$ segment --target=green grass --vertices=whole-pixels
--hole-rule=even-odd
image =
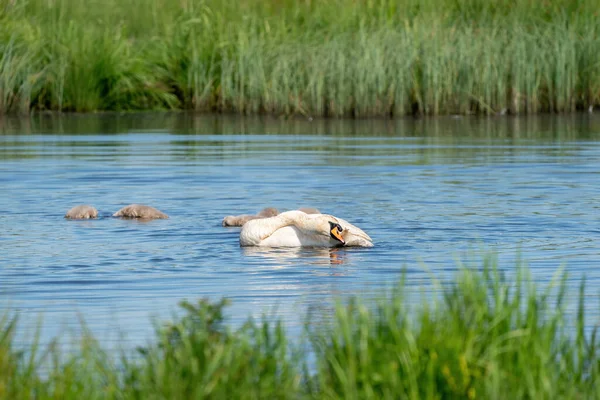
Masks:
[[[260,398],[397,399],[481,398],[488,399],[583,399],[600,397],[600,362],[596,328],[584,314],[584,302],[597,301],[586,296],[583,283],[578,293],[568,294],[566,275],[560,271],[545,288],[536,287],[526,268],[519,267],[510,272],[510,278],[500,272],[492,258],[485,258],[480,265],[462,268],[451,281],[435,283],[437,297],[422,291],[423,301],[415,301],[414,292],[402,282],[377,301],[354,298],[338,303],[333,314],[320,316],[326,324],[307,321],[307,341],[290,342],[281,323],[249,319],[243,326],[233,330],[224,320],[223,311],[228,301],[182,303],[185,313],[181,318],[157,328],[155,340],[132,355],[106,354],[88,333],[82,340],[80,350],[64,352],[55,344],[44,350],[34,342],[26,351],[18,351],[14,343],[16,319],[3,318],[0,325],[0,398],[121,399]]]
[[[323,0],[243,0],[239,2],[215,0],[89,0],[0,0],[0,113],[24,113],[33,110],[77,111],[163,109],[318,116],[398,116],[412,114],[568,112],[600,104],[600,19],[596,0],[565,0],[538,2],[527,0]]]

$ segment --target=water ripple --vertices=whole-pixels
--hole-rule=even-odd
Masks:
[[[181,299],[230,297],[235,301],[228,312],[233,324],[275,309],[292,329],[300,329],[305,311],[332,312],[333,299],[339,296],[378,294],[404,276],[408,285],[431,291],[433,279],[449,276],[457,270],[457,261],[482,248],[496,250],[503,270],[510,272],[521,254],[540,283],[548,282],[562,264],[575,285],[584,274],[595,292],[600,282],[598,228],[600,157],[600,121],[556,120],[546,127],[544,119],[510,128],[510,122],[442,121],[450,132],[425,122],[400,122],[390,127],[386,121],[315,124],[276,121],[240,125],[233,121],[217,133],[212,123],[197,123],[191,132],[157,119],[133,119],[121,132],[118,124],[106,135],[92,125],[80,133],[53,132],[40,117],[40,131],[27,131],[16,121],[0,134],[0,228],[0,276],[2,297],[7,310],[19,310],[29,322],[41,313],[45,316],[46,338],[83,318],[99,338],[112,338],[115,330],[123,331],[137,345],[153,331],[150,317],[169,318]],[[260,249],[239,247],[239,228],[222,228],[221,221],[225,215],[254,213],[268,205],[283,210],[309,206],[350,220],[371,235],[377,247],[369,249]],[[133,202],[154,205],[170,215],[168,220],[144,222],[111,218],[114,211]],[[101,218],[91,221],[67,221],[62,217],[69,207],[83,202],[95,205]],[[110,125],[110,120],[102,119],[101,130]]]

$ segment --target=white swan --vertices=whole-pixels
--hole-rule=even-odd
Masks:
[[[373,247],[372,239],[361,229],[340,218],[325,214],[307,214],[301,211],[295,210],[282,213],[274,217],[251,220],[244,224],[240,233],[240,246],[288,247],[299,247],[303,246],[330,247],[350,246]]]

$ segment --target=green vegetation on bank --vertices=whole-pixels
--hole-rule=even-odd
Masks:
[[[462,269],[452,281],[439,283],[437,299],[426,298],[416,306],[407,299],[408,289],[402,282],[385,297],[374,302],[355,299],[340,303],[325,325],[307,324],[307,342],[290,344],[283,326],[277,322],[248,320],[241,328],[232,329],[224,322],[223,311],[226,301],[211,304],[205,300],[196,304],[184,303],[185,315],[177,321],[159,328],[154,343],[140,349],[138,355],[118,358],[106,353],[90,338],[84,340],[79,352],[64,354],[56,346],[42,352],[35,344],[29,352],[18,351],[14,343],[15,319],[0,320],[0,398],[21,399],[112,399],[271,398],[390,399],[394,398],[433,399],[446,398],[527,399],[600,398],[600,362],[596,332],[584,315],[585,287],[580,285],[578,311],[571,316],[568,295],[565,275],[559,276],[545,288],[535,287],[526,269],[517,268],[508,279],[495,266],[493,260],[487,258],[479,268]]]
[[[600,105],[600,24],[598,0],[531,1],[527,0],[283,0],[129,0],[0,0],[0,114],[47,110],[76,111],[162,109],[182,109],[247,113],[297,114],[309,116],[397,116],[411,114],[564,112]]]

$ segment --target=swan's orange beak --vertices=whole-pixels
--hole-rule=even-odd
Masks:
[[[332,236],[343,244],[345,244],[345,240],[344,240],[338,227],[339,226],[334,226],[331,230],[330,232]]]

